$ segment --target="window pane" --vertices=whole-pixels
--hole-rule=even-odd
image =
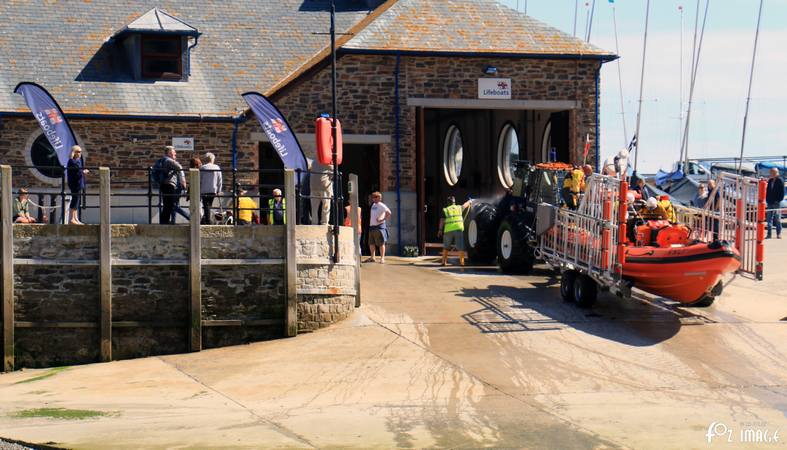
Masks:
[[[143,73],[147,76],[162,74],[166,72],[167,73],[179,74],[178,60],[173,58],[146,58],[143,62]]]
[[[58,158],[57,154],[45,136],[42,133],[34,142],[30,150],[32,163],[41,174],[47,177],[54,178],[61,178],[63,171]]]
[[[456,126],[451,126],[447,132],[444,147],[444,173],[447,183],[452,186],[456,184],[461,173],[463,162],[463,144],[461,134],[459,130]]]
[[[159,38],[144,38],[142,42],[142,50],[144,54],[161,54],[178,55],[180,50],[179,47],[180,42],[178,38],[163,39]]]
[[[500,182],[504,187],[509,188],[513,186],[513,181],[515,177],[515,162],[520,159],[518,138],[515,129],[511,124],[507,124],[503,129],[499,136],[498,149],[498,174]]]

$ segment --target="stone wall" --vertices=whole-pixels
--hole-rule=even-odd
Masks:
[[[399,74],[401,185],[405,191],[415,191],[415,108],[407,105],[407,98],[478,99],[477,80],[488,66],[495,66],[499,71],[494,77],[512,78],[512,100],[573,100],[582,103],[576,114],[576,124],[573,135],[574,142],[583,142],[586,134],[590,134],[591,144],[595,145],[595,76],[600,62],[593,60],[551,60],[535,59],[401,56]],[[348,95],[340,95],[337,105],[345,134],[378,134],[391,136],[395,134],[394,108],[396,99],[394,93],[396,57],[375,55],[343,55],[337,65],[337,91]],[[313,133],[313,120],[319,112],[331,110],[330,69],[326,68],[306,75],[275,95],[274,99],[294,129],[300,133]],[[381,157],[381,191],[395,191],[395,166],[396,150],[393,145],[383,145]]]
[[[14,225],[14,306],[16,367],[37,367],[94,362],[99,359],[100,319],[98,226]],[[189,228],[180,226],[140,225],[112,225],[112,350],[114,360],[188,351],[190,314],[189,275]],[[228,227],[224,226],[201,226],[202,259],[201,280],[203,348],[213,348],[284,336],[286,319],[285,226]],[[350,229],[342,227],[340,249],[343,256],[337,265],[332,260],[333,238],[326,226],[297,226],[296,231],[298,332],[312,331],[346,318],[355,307],[355,256]],[[226,265],[228,260],[243,260],[241,264]]]

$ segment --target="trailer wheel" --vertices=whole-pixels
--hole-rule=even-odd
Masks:
[[[598,287],[595,281],[587,275],[580,275],[575,280],[573,284],[574,290],[574,299],[580,307],[587,308],[592,306],[596,302],[598,293]]]
[[[465,248],[471,261],[475,263],[488,263],[493,261],[496,255],[495,248],[495,242],[497,227],[497,210],[494,205],[487,203],[476,203],[471,206],[465,219],[465,231],[464,235],[465,243]]]
[[[511,274],[526,274],[532,269],[534,261],[534,257],[527,245],[525,233],[517,227],[513,226],[508,220],[504,220],[499,227],[497,238],[497,255],[498,265],[504,273]]]
[[[574,295],[574,284],[576,280],[578,273],[572,270],[564,271],[561,277],[560,291],[562,299],[568,302],[572,302],[575,300]]]
[[[714,302],[716,297],[706,294],[696,301],[692,303],[686,305],[686,306],[693,307],[707,307],[711,306]]]

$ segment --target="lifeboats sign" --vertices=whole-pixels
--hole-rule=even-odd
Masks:
[[[512,90],[511,85],[511,79],[495,78],[478,78],[478,99],[511,99],[511,94]]]

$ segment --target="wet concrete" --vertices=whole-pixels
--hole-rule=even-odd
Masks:
[[[736,278],[711,308],[685,308],[660,299],[623,300],[605,294],[590,311],[561,301],[556,276],[542,267],[530,276],[504,276],[492,268],[442,268],[427,259],[390,259],[388,265],[368,264],[363,266],[364,304],[351,319],[331,328],[289,339],[189,354],[74,367],[38,381],[17,384],[47,373],[39,370],[0,375],[0,437],[40,443],[53,442],[72,448],[141,448],[396,447],[589,448],[786,448],[787,435],[777,443],[742,442],[738,431],[747,428],[787,433],[787,320],[787,275],[779,271],[787,262],[787,241],[767,241],[766,281],[759,283]],[[105,417],[75,421],[11,417],[15,412],[40,406],[105,411]],[[736,431],[729,442],[719,436],[709,445],[705,434],[713,421]]]

